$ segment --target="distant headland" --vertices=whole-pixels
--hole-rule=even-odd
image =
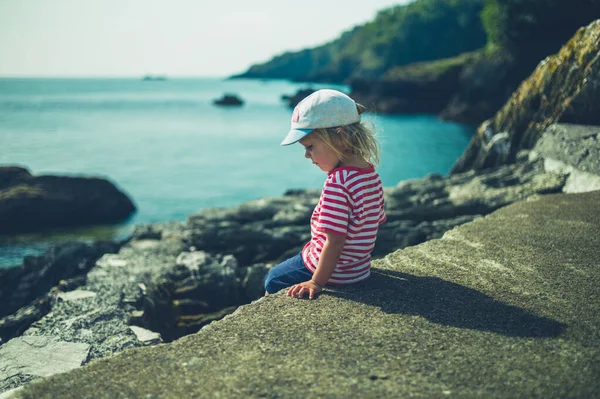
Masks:
[[[162,75],[144,75],[142,79],[144,81],[165,81],[167,80],[166,76]]]

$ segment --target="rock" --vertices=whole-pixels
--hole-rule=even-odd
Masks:
[[[14,313],[0,319],[0,345],[5,341],[7,341],[14,337],[20,336],[25,331],[35,322],[45,316],[51,309],[52,294],[48,294],[35,301],[30,304],[19,309]]]
[[[568,175],[566,183],[562,192],[585,192],[600,189],[600,127],[568,124],[553,124],[543,134],[529,154],[531,160],[543,158],[546,171]]]
[[[224,94],[221,98],[213,100],[213,104],[215,105],[224,106],[240,106],[244,104],[244,101],[236,95],[234,94]]]
[[[536,69],[519,87],[504,106],[489,120],[480,126],[463,154],[452,168],[451,173],[459,173],[472,169],[481,170],[515,161],[520,150],[531,150],[547,127],[556,122],[600,125],[600,115],[596,107],[600,94],[600,19],[578,30],[572,39],[555,55],[551,56],[540,62]],[[488,151],[489,140],[501,131],[509,134],[509,151]]]
[[[600,233],[600,215],[597,211],[600,191],[581,194],[543,195],[502,208],[486,217],[448,231],[443,238],[394,252],[375,263],[372,278],[360,285],[326,289],[314,302],[287,297],[283,291],[239,308],[235,313],[205,327],[198,333],[165,345],[131,351],[25,387],[22,398],[64,397],[81,398],[100,392],[107,398],[127,393],[131,397],[157,396],[188,397],[416,397],[520,397],[571,398],[594,397],[600,389],[597,356],[600,349],[600,298],[596,295],[600,277],[597,238]],[[300,349],[309,362],[290,361]]]
[[[242,290],[246,300],[245,302],[248,303],[263,296],[265,292],[264,287],[264,281],[267,274],[270,268],[264,264],[256,264],[252,266],[247,268],[247,272],[242,282]]]
[[[183,250],[183,243],[171,237],[162,241],[155,240],[152,246],[148,240],[144,240],[144,245],[127,244],[122,247],[118,254],[107,253],[97,260],[95,267],[87,272],[87,277],[77,289],[70,283],[59,284],[45,298],[46,311],[28,323],[22,337],[50,337],[54,340],[70,343],[85,344],[89,349],[83,365],[92,360],[110,356],[126,349],[161,343],[162,339],[143,325],[145,319],[143,303],[147,290],[145,284],[153,273],[162,273],[169,267],[174,267],[177,255]],[[11,381],[10,389],[28,381],[25,377],[17,381]],[[133,322],[139,323],[142,330],[130,327]],[[69,291],[64,293],[61,288]]]
[[[281,99],[287,103],[288,107],[293,108],[302,100],[317,90],[310,88],[305,88],[303,89],[299,89],[295,94],[291,95],[283,95],[282,94]]]
[[[95,292],[91,291],[81,290],[74,290],[76,291],[62,292],[61,292],[57,294],[57,298],[64,301],[71,301],[98,296]]]
[[[122,244],[110,242],[99,242],[92,244],[69,242],[52,248],[40,256],[28,256],[24,258],[22,265],[10,268],[0,269],[0,301],[2,305],[0,312],[0,337],[5,341],[23,332],[31,323],[45,315],[49,310],[53,295],[49,293],[53,286],[60,290],[70,291],[85,283],[85,275],[105,253],[116,252]]]
[[[54,305],[51,312],[41,319],[32,324],[29,329],[25,331],[22,337],[35,336],[52,336],[64,342],[82,343],[89,345],[89,353],[85,363],[97,359],[112,355],[129,348],[139,347],[144,345],[129,328],[128,321],[128,314],[115,306],[111,306],[104,301],[96,299],[92,300],[68,302],[59,302]]]
[[[429,176],[423,179],[406,180],[394,188],[384,190],[386,202],[386,210],[388,221],[380,227],[374,252],[374,256],[382,256],[396,249],[418,244],[433,238],[438,238],[447,230],[490,213],[499,208],[534,195],[561,192],[567,178],[561,174],[544,172],[542,160],[503,166],[475,173],[473,171],[445,177],[437,176]]]
[[[135,211],[135,206],[130,199],[110,182],[104,179],[92,178],[57,176],[32,176],[25,168],[13,167],[0,167],[0,234],[23,232],[31,232],[58,227],[116,223],[125,219]]]
[[[147,283],[147,294],[144,298],[144,312],[146,316],[146,323],[152,330],[157,331],[168,341],[196,331],[206,324],[221,317],[230,312],[227,308],[234,309],[241,303],[239,283],[236,273],[237,261],[231,256],[212,255],[201,251],[185,252],[178,255],[175,266],[155,273]]]
[[[20,386],[20,387],[8,390],[1,393],[0,394],[0,399],[8,399],[12,397],[13,397],[14,394],[19,391],[22,390],[23,386]]]
[[[308,222],[313,209],[319,197],[318,190],[307,194],[303,194],[298,197],[294,196],[285,196],[281,198],[271,198],[248,202],[238,207],[227,209],[205,209],[189,217],[185,227],[188,246],[192,246],[210,253],[230,253],[236,258],[240,266],[245,267],[255,264],[279,260],[290,250],[299,251],[302,242],[309,239]]]
[[[135,326],[130,326],[130,328],[135,334],[138,340],[147,346],[154,345],[162,343],[162,340],[160,334],[141,327]]]
[[[24,381],[30,381],[42,377],[47,377],[54,374],[65,372],[74,368],[80,367],[87,357],[89,349],[89,345],[78,343],[62,342],[51,336],[27,336],[13,339],[0,347],[0,392],[13,388]]]

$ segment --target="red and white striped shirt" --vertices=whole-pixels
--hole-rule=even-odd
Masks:
[[[316,270],[326,238],[325,231],[345,236],[345,243],[337,265],[327,284],[340,285],[353,283],[367,279],[370,275],[371,255],[375,242],[379,225],[385,221],[383,189],[379,176],[373,167],[365,168],[342,166],[329,172],[323,188],[319,202],[313,212],[311,219],[311,239],[303,248],[302,255],[305,266],[313,275]]]

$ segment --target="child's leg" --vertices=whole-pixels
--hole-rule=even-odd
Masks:
[[[312,274],[305,267],[302,259],[301,252],[299,254],[291,258],[272,268],[266,276],[264,286],[267,294],[272,294],[284,288],[290,287],[295,284],[309,280],[312,278]]]

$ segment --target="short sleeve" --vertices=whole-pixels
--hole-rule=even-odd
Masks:
[[[316,225],[316,230],[323,232],[330,232],[346,236],[348,228],[350,209],[349,196],[346,190],[342,185],[335,183],[327,182],[324,186],[319,203],[320,207],[320,213]]]

